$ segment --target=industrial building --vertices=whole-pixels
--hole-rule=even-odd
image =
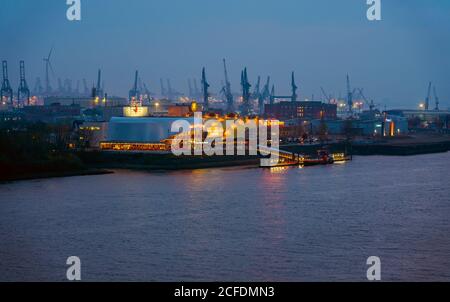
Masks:
[[[450,129],[450,110],[404,110],[400,109],[398,110],[390,110],[386,112],[389,116],[403,117],[409,121],[409,128],[412,129],[428,128],[429,129]]]
[[[363,119],[347,120],[312,120],[310,124],[313,132],[315,134],[319,133],[322,126],[325,125],[327,133],[331,135],[343,135],[349,133],[353,135],[366,136],[394,136],[403,135],[408,133],[408,121],[405,117],[393,116],[388,115],[386,118],[374,119],[367,120]]]
[[[287,120],[296,118],[307,119],[337,119],[337,105],[333,104],[328,104],[318,101],[284,101],[278,103],[265,105],[265,115],[269,118],[274,118],[280,120]]]
[[[114,97],[109,97],[104,99],[89,97],[65,97],[52,96],[44,98],[44,105],[51,105],[56,103],[67,106],[72,105],[78,105],[82,108],[90,108],[99,106],[103,107],[124,106],[128,105],[128,101],[126,98]]]

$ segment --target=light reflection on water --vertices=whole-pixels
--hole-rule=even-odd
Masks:
[[[232,168],[173,172],[152,172],[120,171],[112,175],[65,178],[19,182],[0,185],[0,280],[65,280],[65,258],[77,254],[82,260],[84,280],[153,281],[365,281],[367,257],[374,255],[381,257],[383,280],[450,280],[450,207],[448,173],[450,166],[450,153],[410,157],[357,157],[354,161],[338,165],[299,168],[293,167],[278,169]]]

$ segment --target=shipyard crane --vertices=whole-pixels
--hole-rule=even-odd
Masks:
[[[295,76],[294,72],[292,72],[291,77],[291,84],[292,94],[291,101],[293,102],[297,101],[297,97],[298,97],[297,93],[298,87],[295,82]]]
[[[43,60],[45,63],[45,91],[47,95],[50,94],[52,89],[50,85],[49,71],[51,71],[53,75],[54,74],[53,69],[51,63],[51,56],[53,52],[53,47],[52,47],[47,57],[46,56]]]
[[[42,82],[41,84],[41,79],[42,78],[38,77],[36,79],[35,85],[33,90],[34,94],[38,95],[42,95],[43,91]]]
[[[67,95],[71,95],[72,91],[72,85],[71,80],[67,79],[65,79],[64,82],[63,86],[63,90],[66,94]]]
[[[61,95],[65,94],[64,93],[64,90],[61,78],[58,78],[57,81],[58,85],[58,89],[57,93]]]
[[[84,77],[83,79],[83,88],[84,86],[83,90],[84,92],[82,93],[86,96],[90,95],[89,94],[89,90],[86,79]]]
[[[227,112],[230,113],[234,111],[234,97],[231,91],[231,84],[229,80],[227,68],[225,59],[223,59],[224,73],[225,80],[225,84],[223,88],[223,92],[226,99],[227,105]]]
[[[276,99],[275,92],[275,86],[273,83],[270,95],[270,104],[274,104],[275,102],[275,97]]]
[[[433,86],[433,92],[435,100],[435,110],[438,111],[439,111],[439,100],[436,89],[436,86]]]
[[[102,83],[101,78],[102,80],[102,73],[100,68],[98,71],[97,77],[96,92],[96,96],[99,97],[103,97],[104,93],[102,87],[103,86]]]
[[[429,82],[427,93],[427,95],[425,101],[425,110],[429,110],[429,106],[431,97],[431,94],[432,82]]]
[[[328,95],[324,89],[323,87],[320,87],[322,93],[325,99],[328,103],[331,103],[331,99],[332,99],[331,95]]]
[[[163,80],[164,79],[160,78],[160,82],[161,96],[163,97],[167,97],[166,90],[164,86]]]
[[[272,91],[270,95],[270,104],[274,104],[276,98],[277,99],[290,99],[292,103],[293,102],[296,102],[298,97],[297,92],[298,88],[295,82],[295,76],[294,72],[292,72],[291,77],[291,92],[292,94],[288,96],[279,96],[275,95],[275,88],[276,87],[272,86]]]
[[[242,96],[243,101],[242,108],[242,112],[245,116],[250,114],[250,98],[251,96],[250,91],[251,85],[248,80],[247,68],[243,68],[245,69],[241,72],[241,76]]]
[[[152,93],[148,88],[148,87],[145,82],[142,83],[143,87],[143,88],[148,100],[150,101],[151,99]]]
[[[350,79],[349,75],[347,73],[347,101],[349,113],[352,113],[353,111],[353,96],[354,92],[351,90]]]
[[[257,80],[254,91],[252,95],[252,98],[255,99],[259,99],[260,95],[260,87],[261,77],[259,76],[258,75]]]
[[[266,82],[266,83],[263,88],[261,96],[262,102],[265,103],[268,98],[269,100],[270,96],[270,76],[268,76]]]
[[[209,109],[209,96],[208,89],[210,86],[207,81],[206,76],[206,72],[204,67],[203,66],[202,73],[202,81],[201,81],[203,93],[203,106],[205,111],[208,111]]]
[[[173,98],[173,91],[171,85],[170,79],[166,79],[167,85],[167,95],[169,100],[172,100]]]
[[[260,88],[261,80],[261,76],[258,76],[257,81],[253,95],[253,98],[257,100],[258,102],[259,113],[262,114],[264,113],[264,101],[262,93]]]
[[[24,61],[20,61],[20,80],[17,97],[18,97],[18,101],[22,100],[22,98],[25,98],[27,106],[28,105],[30,105],[30,92],[25,76],[25,65]]]
[[[138,83],[139,73],[137,69],[135,72],[135,74],[133,87],[129,92],[129,97],[130,103],[134,98],[134,100],[138,100],[140,92],[139,93],[138,87]]]
[[[75,93],[78,97],[80,94],[80,80],[77,80],[76,84]]]
[[[7,61],[2,61],[3,79],[3,80],[0,92],[0,99],[3,103],[4,101],[4,97],[7,97],[7,101],[11,103],[12,103],[13,99],[13,91],[10,84],[8,77],[8,72]]]

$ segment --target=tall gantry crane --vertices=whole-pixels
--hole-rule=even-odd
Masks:
[[[347,101],[349,113],[352,113],[353,111],[353,96],[354,92],[351,90],[350,79],[349,75],[347,73]]]
[[[132,88],[129,92],[129,98],[130,102],[134,99],[136,102],[139,98],[140,92],[139,93],[138,87],[138,83],[139,73],[137,69],[135,72],[134,83]]]
[[[8,72],[7,61],[2,61],[3,79],[1,88],[0,93],[0,100],[3,102],[7,102],[12,103],[13,99],[13,91],[10,84],[8,77]],[[5,97],[8,99],[4,100],[4,98]]]
[[[207,81],[206,76],[206,72],[204,67],[203,66],[202,73],[202,81],[201,81],[203,93],[203,106],[205,111],[208,111],[209,109],[209,94],[208,89],[210,86]]]
[[[270,76],[268,76],[265,84],[262,91],[261,95],[261,99],[264,104],[269,98],[270,100]]]
[[[436,89],[436,86],[433,86],[433,90],[435,101],[435,110],[438,111],[439,111],[439,100]]]
[[[429,110],[429,106],[431,97],[431,94],[432,82],[429,82],[427,93],[427,95],[425,101],[425,110]]]
[[[258,101],[258,103],[259,113],[262,114],[264,113],[264,100],[262,96],[261,87],[260,89],[261,81],[261,76],[258,76],[257,81],[253,94],[253,98]]]
[[[104,92],[102,88],[102,81],[101,83],[102,73],[100,68],[98,71],[97,77],[96,92],[96,96],[101,97],[103,97],[104,96]]]
[[[86,79],[84,77],[83,79],[83,92],[84,96],[88,96],[89,94],[89,90]]]
[[[291,101],[293,102],[297,101],[298,96],[297,94],[298,86],[296,86],[295,80],[295,76],[294,72],[292,72],[291,77],[291,84],[292,94]]]
[[[275,95],[275,87],[273,84],[272,89],[272,90],[270,94],[270,104],[274,104],[276,98],[277,99],[290,99],[292,103],[293,102],[296,102],[298,97],[297,92],[298,88],[295,82],[295,76],[294,72],[292,72],[291,77],[291,93],[293,94],[286,96],[279,96]]]
[[[251,85],[248,80],[247,68],[243,68],[245,69],[241,72],[241,76],[242,96],[243,101],[242,108],[242,112],[245,116],[250,114],[250,99],[251,95],[250,91]]]
[[[41,82],[41,78],[39,77],[37,77],[35,83],[35,85],[33,91],[36,95],[42,95],[43,91],[44,87],[43,89]]]
[[[29,105],[30,105],[30,91],[28,85],[26,81],[25,74],[25,65],[24,61],[20,61],[20,82],[18,90],[18,101],[22,100],[23,98],[26,100],[26,104]]]
[[[227,112],[230,113],[234,111],[234,97],[231,91],[231,84],[228,77],[228,73],[225,59],[223,59],[224,70],[225,84],[223,88],[223,92],[226,99],[227,105]]]

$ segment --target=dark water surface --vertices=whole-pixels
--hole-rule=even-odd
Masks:
[[[450,280],[450,153],[407,157],[358,157],[346,164],[299,169],[293,168],[277,171],[249,168],[234,168],[160,173],[120,171],[112,175],[92,176],[26,181],[0,185],[0,281],[65,280],[66,260],[69,256],[80,256],[82,263],[82,278],[86,281],[327,281],[366,281],[366,259],[370,256],[381,257],[383,280],[428,281]]]

